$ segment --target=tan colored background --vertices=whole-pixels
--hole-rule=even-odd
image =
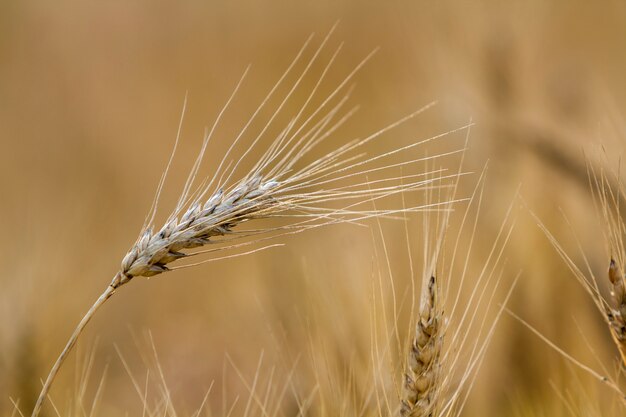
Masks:
[[[440,105],[371,148],[379,151],[460,126],[471,118],[478,123],[472,131],[467,170],[478,171],[489,161],[485,202],[478,230],[482,237],[472,267],[477,271],[519,184],[525,203],[564,239],[564,245],[580,261],[560,207],[572,222],[593,269],[602,276],[608,257],[586,182],[584,151],[609,169],[615,169],[623,150],[624,126],[621,115],[626,105],[626,6],[617,1],[592,2],[540,1],[513,2],[391,1],[236,1],[227,2],[71,1],[0,2],[0,260],[0,410],[11,416],[10,396],[29,411],[39,385],[79,317],[109,281],[140,227],[173,142],[185,92],[190,94],[180,153],[161,207],[171,207],[206,126],[210,125],[246,66],[252,64],[251,73],[224,124],[206,164],[216,163],[234,134],[311,33],[317,33],[315,46],[336,21],[340,21],[329,50],[345,40],[345,47],[332,73],[336,82],[376,46],[381,50],[357,77],[353,102],[363,107],[343,132],[350,137],[374,130],[435,99]],[[69,414],[86,354],[94,352],[86,397],[89,404],[106,367],[107,373],[98,416],[140,415],[142,405],[114,347],[118,347],[143,388],[147,368],[156,373],[156,367],[142,363],[141,354],[152,357],[145,335],[150,330],[179,416],[192,415],[214,379],[216,384],[208,401],[217,416],[222,414],[222,395],[231,403],[239,392],[245,405],[248,392],[224,357],[226,353],[250,381],[263,351],[262,379],[282,388],[289,369],[282,365],[300,354],[293,385],[305,393],[313,386],[307,337],[325,341],[325,356],[345,366],[354,355],[367,363],[370,339],[366,316],[374,245],[369,231],[342,225],[287,239],[287,247],[131,283],[94,318],[52,392],[60,410]],[[510,306],[575,357],[599,367],[584,340],[588,338],[597,356],[612,368],[615,354],[606,329],[587,298],[536,226],[523,203],[515,203],[519,221],[506,254],[506,278],[524,271]],[[589,405],[613,398],[588,376],[575,370],[511,318],[503,317],[464,415],[570,415],[558,395],[571,393]],[[402,286],[409,281],[402,226],[384,222],[396,278]],[[280,415],[296,415],[294,399],[288,394]],[[461,148],[464,137],[457,135],[440,149]],[[476,182],[468,179],[459,192],[468,196]],[[420,236],[413,236],[413,250],[420,251]],[[455,169],[455,158],[444,163]]]

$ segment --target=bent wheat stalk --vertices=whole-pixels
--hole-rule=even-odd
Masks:
[[[106,289],[82,319],[49,373],[31,416],[37,417],[59,370],[86,325],[100,307],[121,287],[136,277],[148,277],[218,259],[214,258],[177,267],[170,265],[175,261],[194,256],[251,245],[277,236],[297,233],[322,226],[345,222],[357,223],[365,219],[424,209],[437,209],[442,203],[393,210],[364,210],[365,203],[406,192],[446,186],[446,179],[456,178],[459,174],[446,175],[443,169],[437,175],[417,174],[398,177],[385,173],[395,168],[407,166],[461,151],[454,151],[429,157],[377,165],[373,163],[392,156],[403,155],[416,146],[467,128],[463,127],[370,157],[360,150],[364,145],[419,114],[431,105],[412,113],[364,138],[352,140],[305,165],[304,158],[326,140],[354,113],[354,109],[343,110],[350,94],[344,88],[365,61],[361,62],[315,109],[308,109],[339,49],[337,49],[306,99],[284,129],[239,181],[232,181],[240,164],[261,141],[270,125],[285,106],[328,40],[328,35],[306,64],[304,69],[261,131],[235,162],[231,160],[231,155],[253,121],[301,56],[309,41],[305,45],[235,139],[211,178],[205,178],[196,186],[203,155],[219,121],[245,77],[245,72],[205,139],[175,208],[161,227],[155,227],[154,220],[159,198],[176,146],[158,187],[155,199],[137,241],[123,258],[120,269]],[[258,218],[275,218],[289,221],[281,226],[264,226],[259,229],[244,229],[242,225]],[[366,178],[369,173],[384,174],[384,178],[371,181]],[[276,246],[269,245],[226,257],[237,256]],[[208,245],[216,246],[211,249],[192,251]],[[351,179],[362,177],[361,183]],[[243,242],[231,243],[246,238]]]

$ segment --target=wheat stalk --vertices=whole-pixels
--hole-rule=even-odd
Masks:
[[[385,210],[366,210],[362,208],[366,203],[409,191],[445,186],[446,178],[456,178],[458,174],[445,175],[442,169],[435,178],[427,173],[397,177],[386,173],[393,169],[444,156],[443,154],[378,166],[374,163],[395,155],[401,155],[412,148],[468,127],[463,127],[372,156],[360,151],[363,146],[429,108],[432,104],[412,113],[364,138],[352,140],[305,165],[302,160],[332,135],[355,111],[342,109],[349,98],[349,91],[340,96],[348,82],[369,57],[362,62],[304,119],[310,103],[340,48],[336,50],[308,97],[287,126],[239,181],[232,181],[240,164],[259,143],[265,132],[296,89],[328,40],[329,33],[265,126],[236,162],[231,159],[231,154],[254,119],[307,47],[309,40],[233,142],[212,176],[197,182],[203,157],[218,122],[245,78],[246,71],[204,141],[175,208],[161,227],[156,227],[154,221],[160,194],[178,143],[178,139],[158,187],[155,199],[136,242],[123,258],[120,268],[109,285],[80,322],[49,373],[31,416],[37,417],[58,371],[86,325],[100,307],[121,287],[136,277],[146,277],[215,260],[214,258],[179,266],[170,266],[175,261],[194,256],[251,245],[277,236],[296,233],[322,226],[344,222],[358,223],[365,219],[424,209],[438,209],[441,203],[409,208]],[[275,226],[264,225],[257,229],[243,229],[243,224],[259,218],[274,218],[286,220],[286,224]],[[366,177],[373,173],[386,175],[381,179],[372,181]],[[361,181],[345,186],[346,180],[362,177]],[[267,245],[242,254],[277,246]],[[209,244],[214,248],[193,251]],[[244,238],[252,238],[236,244],[232,241]]]

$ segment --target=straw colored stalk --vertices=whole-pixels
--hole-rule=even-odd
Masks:
[[[455,178],[458,174],[446,175],[445,170],[438,170],[436,176],[429,173],[395,176],[393,172],[446,154],[414,159],[407,158],[410,150],[422,144],[467,128],[466,126],[369,157],[362,149],[365,145],[426,110],[431,104],[400,119],[364,138],[351,140],[308,163],[303,163],[320,145],[330,139],[340,140],[335,133],[352,115],[356,109],[343,109],[350,96],[348,83],[369,57],[363,61],[314,109],[311,104],[341,47],[335,51],[302,105],[285,106],[327,43],[327,36],[282,99],[275,112],[252,141],[239,150],[240,141],[262,109],[300,59],[310,40],[304,46],[237,136],[210,178],[198,179],[203,156],[221,118],[244,80],[247,70],[206,136],[175,208],[162,225],[156,226],[154,221],[160,194],[178,143],[178,137],[168,164],[160,181],[154,201],[137,240],[123,258],[120,268],[109,285],[83,318],[52,368],[31,416],[38,415],[54,379],[85,326],[99,308],[121,287],[137,277],[148,277],[218,259],[214,257],[194,263],[172,266],[174,262],[190,257],[253,245],[251,251],[223,256],[228,257],[243,255],[278,245],[257,245],[267,239],[343,222],[358,223],[371,217],[390,216],[403,212],[427,209],[439,210],[440,203],[435,202],[426,206],[383,210],[367,210],[372,201],[407,192],[445,186],[446,179]],[[296,108],[288,124],[257,160],[248,161],[252,150],[260,147],[268,129],[285,108]],[[247,229],[242,225],[261,218],[273,218],[282,220],[279,226],[263,224],[257,229]],[[240,164],[247,162],[252,166],[237,180]],[[391,156],[404,157],[400,162],[389,162]],[[375,174],[381,179],[368,180],[368,174]]]

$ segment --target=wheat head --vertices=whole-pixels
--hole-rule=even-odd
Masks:
[[[437,298],[437,282],[435,276],[431,276],[427,286],[423,289],[424,293],[423,302],[419,312],[419,317],[416,325],[415,334],[407,359],[401,402],[401,417],[427,417],[434,416],[435,398],[438,393],[438,380],[443,337],[440,324],[442,317]]]
[[[615,261],[611,259],[608,273],[608,277],[611,284],[611,295],[613,299],[613,305],[606,307],[606,312],[612,336],[621,356],[624,366],[626,366],[626,284],[624,276],[620,271]]]

